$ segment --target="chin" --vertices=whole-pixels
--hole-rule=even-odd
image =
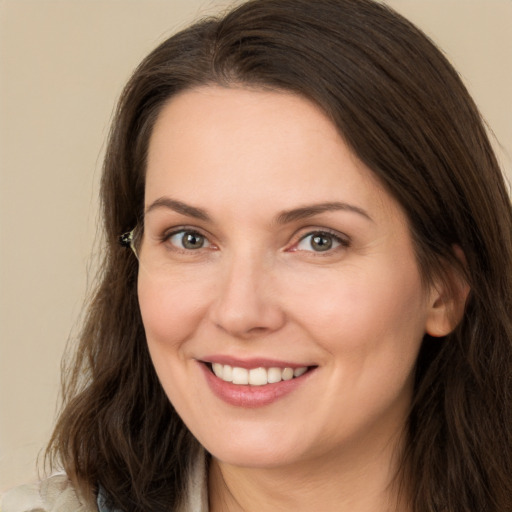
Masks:
[[[226,464],[239,467],[267,469],[276,468],[292,464],[297,461],[297,457],[290,454],[285,453],[281,450],[277,449],[272,450],[269,446],[264,450],[249,448],[233,449],[232,447],[225,449],[215,447],[214,451],[209,451],[213,457]]]
[[[244,435],[244,436],[229,435],[222,439],[208,439],[199,441],[212,456],[222,462],[233,466],[259,468],[273,468],[291,464],[299,460],[301,451],[297,449],[297,442],[292,442],[289,436],[283,437],[282,434],[273,433],[270,429],[262,436],[253,435],[251,436]],[[285,438],[286,443],[282,443]]]

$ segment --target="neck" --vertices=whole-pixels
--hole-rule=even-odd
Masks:
[[[398,466],[397,455],[399,444],[396,438],[380,447],[363,445],[356,450],[352,444],[350,452],[329,454],[329,457],[313,458],[284,466],[268,468],[250,468],[231,465],[213,458],[210,466],[209,489],[210,512],[252,512],[264,510],[283,511],[303,511],[320,510],[327,512],[407,512],[407,508],[399,504],[397,488],[394,482]]]

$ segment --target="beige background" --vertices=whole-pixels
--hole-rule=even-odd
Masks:
[[[50,433],[57,403],[60,359],[67,339],[77,323],[86,288],[97,225],[97,189],[104,142],[115,100],[130,72],[145,54],[164,38],[196,17],[225,7],[229,2],[197,0],[59,0],[0,0],[0,490],[35,477],[35,460]],[[512,0],[388,0],[391,4],[425,30],[445,51],[461,73],[501,145],[496,144],[505,169],[512,174]]]

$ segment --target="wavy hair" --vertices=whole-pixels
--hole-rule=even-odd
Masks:
[[[321,106],[358,158],[368,166],[406,212],[422,274],[427,282],[452,267],[463,274],[471,289],[462,320],[452,333],[441,339],[425,336],[417,363],[414,395],[406,428],[405,445],[398,477],[407,491],[409,508],[414,512],[503,512],[512,510],[512,349],[511,301],[512,281],[511,205],[506,187],[479,112],[455,70],[431,41],[417,28],[386,6],[371,0],[251,0],[220,17],[202,20],[161,43],[136,69],[121,96],[109,138],[100,188],[105,236],[104,257],[95,293],[88,307],[75,358],[65,372],[64,405],[47,451],[50,461],[60,462],[84,497],[91,499],[101,485],[114,506],[128,512],[173,510],[183,497],[188,465],[197,443],[172,407],[160,385],[149,356],[137,298],[137,260],[117,243],[120,234],[142,224],[146,155],[153,126],[164,104],[178,92],[200,85],[247,86],[291,91]],[[463,261],[454,254],[455,245],[464,253]]]

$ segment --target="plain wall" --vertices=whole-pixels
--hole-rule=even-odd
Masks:
[[[50,435],[58,401],[60,359],[70,333],[75,332],[86,291],[92,253],[96,247],[98,184],[105,138],[116,99],[133,68],[160,41],[199,16],[225,8],[230,2],[195,0],[60,0],[0,0],[0,490],[36,477],[35,460]],[[512,0],[388,0],[389,3],[426,31],[444,50],[461,74],[501,145],[495,144],[507,174],[512,175]]]

